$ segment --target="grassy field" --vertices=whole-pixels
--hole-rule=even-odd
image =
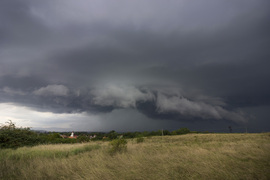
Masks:
[[[103,179],[101,180],[121,179],[208,179],[270,179],[270,133],[261,133],[259,134],[191,134],[176,136],[170,136],[145,138],[144,143],[137,143],[136,140],[128,140],[127,151],[123,153],[119,153],[112,155],[108,152],[110,147],[108,142],[92,142],[83,144],[43,145],[28,148],[28,147],[21,148],[14,150],[6,149],[0,150],[0,179],[86,179]]]

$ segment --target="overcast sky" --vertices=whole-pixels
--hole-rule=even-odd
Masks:
[[[202,1],[180,0],[62,0],[0,0],[0,124],[12,119],[17,126],[30,127],[37,129],[63,131],[139,131],[164,129],[173,130],[183,127],[195,130],[227,132],[230,125],[234,131],[245,131],[246,126],[250,132],[270,131],[270,17],[270,0],[206,0]]]

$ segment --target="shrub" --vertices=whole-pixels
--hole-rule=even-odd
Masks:
[[[110,146],[109,153],[112,154],[125,152],[127,149],[127,141],[124,139],[116,139],[110,142]]]
[[[34,132],[29,129],[31,128],[16,128],[14,122],[13,124],[11,120],[4,125],[0,127],[0,148],[16,148],[24,146],[30,146],[35,145],[39,143],[39,139],[37,133]]]

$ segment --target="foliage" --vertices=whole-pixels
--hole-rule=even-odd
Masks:
[[[52,133],[51,133],[47,135],[47,140],[50,141],[54,141],[58,139],[62,139],[62,138],[59,133],[54,133],[56,132]]]
[[[118,133],[117,133],[113,130],[109,132],[107,136],[109,139],[116,139],[118,137]]]
[[[90,140],[90,138],[85,135],[80,135],[77,139],[78,142],[89,142]]]
[[[20,128],[16,127],[14,123],[11,121],[9,121],[5,123],[7,124],[1,126],[0,129],[0,148],[16,148],[24,146],[32,146],[40,144],[49,144],[68,143],[72,143],[83,142],[84,140],[83,139],[85,138],[80,138],[79,140],[73,139],[68,139],[70,138],[64,139],[62,138],[59,133],[54,132],[52,133],[41,133],[39,134],[35,132],[30,130],[30,128]]]
[[[172,131],[171,135],[178,135],[187,134],[191,132],[188,128],[180,128],[180,129],[173,131]]]
[[[0,151],[0,160],[6,159],[7,160],[24,160],[33,159],[44,158],[51,159],[66,158],[70,156],[81,154],[83,153],[92,151],[100,148],[100,145],[91,145],[87,144],[82,146],[66,145],[60,144],[62,145],[44,145],[33,147],[25,147],[19,148],[15,150],[9,151],[11,150],[7,149]],[[69,146],[72,148],[59,148],[53,149],[52,147],[57,147],[62,147]],[[44,147],[46,148],[40,148],[40,147]],[[46,147],[50,147],[52,148],[47,148]]]
[[[14,123],[11,122],[13,121],[9,121],[5,123],[7,124],[0,127],[0,147],[3,148],[16,148],[24,146],[30,146],[38,144],[39,142],[38,134],[30,130],[30,128],[16,128]]]
[[[54,133],[45,133],[39,134],[39,140],[41,144],[52,144],[65,143],[63,144],[72,143],[77,143],[77,139],[73,139],[67,138],[65,139],[61,137],[59,133],[52,132]]]
[[[170,131],[166,130],[163,130],[163,135],[171,135]]]
[[[116,153],[121,153],[126,151],[127,149],[127,140],[120,138],[122,139],[117,139],[113,140],[110,142],[110,146],[109,153],[112,155]]]
[[[5,125],[0,126],[0,148],[16,148],[24,146],[31,146],[39,144],[55,144],[62,143],[60,144],[89,142],[90,140],[89,136],[95,135],[95,138],[91,140],[100,140],[104,138],[102,137],[107,137],[106,140],[113,140],[117,139],[120,135],[124,138],[136,138],[137,143],[143,142],[145,137],[155,136],[168,135],[178,135],[190,133],[190,130],[186,128],[181,128],[177,130],[171,132],[167,130],[162,130],[147,132],[149,131],[139,132],[128,132],[120,134],[113,130],[107,133],[97,132],[91,132],[93,133],[85,132],[76,132],[77,135],[79,135],[77,139],[73,138],[74,139],[68,138],[63,138],[62,135],[69,136],[70,132],[61,133],[54,132],[38,133],[30,130],[30,128],[17,128],[12,121],[9,121]],[[125,150],[126,148],[125,140],[117,140],[112,142],[111,143],[111,152],[120,152]]]

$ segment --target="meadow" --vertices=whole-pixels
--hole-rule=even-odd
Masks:
[[[66,144],[40,145],[32,147],[22,147],[15,149],[0,149],[0,179],[25,179],[29,180],[34,179],[100,179],[104,180],[123,179],[207,179],[270,179],[270,133],[244,134],[231,134],[191,134],[172,136],[158,136],[148,137],[139,143],[134,139],[128,139],[127,150],[121,153],[117,153],[113,154],[109,153],[110,145],[109,141],[97,141],[75,144]]]

